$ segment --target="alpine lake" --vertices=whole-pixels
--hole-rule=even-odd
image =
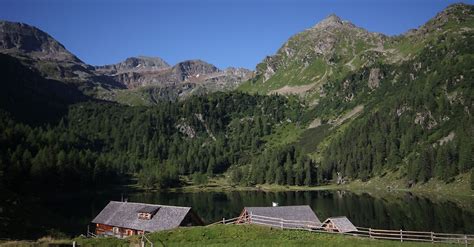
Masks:
[[[430,197],[420,196],[405,192],[388,193],[383,196],[336,190],[325,191],[293,191],[277,192],[255,191],[199,192],[136,192],[78,193],[47,195],[42,195],[28,201],[19,199],[0,202],[0,216],[3,220],[0,226],[0,238],[21,239],[35,239],[48,235],[64,237],[85,234],[91,221],[103,208],[111,200],[137,202],[168,205],[191,206],[207,224],[222,220],[237,217],[245,206],[271,206],[273,202],[277,202],[280,206],[289,205],[310,205],[321,221],[333,216],[347,216],[357,226],[384,229],[443,232],[450,233],[474,233],[474,197],[464,197],[456,199],[447,199],[442,196]]]

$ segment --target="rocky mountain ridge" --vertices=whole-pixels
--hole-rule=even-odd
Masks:
[[[46,78],[60,81],[78,88],[87,95],[102,99],[117,101],[116,95],[133,94],[144,91],[148,94],[155,94],[152,98],[174,99],[198,93],[231,90],[250,78],[254,72],[241,68],[230,68],[222,70],[202,60],[192,60],[184,61],[172,66],[159,57],[149,57],[145,56],[131,57],[120,63],[94,67],[83,62],[50,35],[35,27],[25,24],[6,21],[0,21],[0,52],[14,57],[27,66],[31,67],[38,71]],[[120,91],[134,89],[128,92]],[[139,94],[134,98],[141,98]],[[138,102],[147,104],[151,102]]]
[[[106,74],[115,74],[129,72],[155,71],[171,67],[162,59],[158,57],[137,56],[139,57],[130,57],[121,62],[116,64],[99,66],[95,66],[95,69],[100,72]]]
[[[173,66],[169,66],[162,58],[140,57],[131,57],[120,63],[113,65],[97,66],[96,71],[104,75],[110,76],[132,89],[147,86],[156,86],[160,87],[173,86],[182,83],[207,84],[217,84],[232,88],[249,79],[252,75],[252,71],[241,68],[230,68],[222,70],[213,65],[201,60],[188,60],[180,62]]]
[[[98,90],[111,90],[124,88],[124,86],[110,78],[95,73],[93,66],[86,64],[69,51],[60,43],[50,35],[35,27],[22,23],[4,21],[0,21],[0,53],[9,55],[17,59],[26,66],[38,71],[45,78],[64,82],[66,84],[73,85],[78,88],[87,95],[93,95]]]
[[[413,29],[402,35],[394,36],[388,36],[380,33],[370,32],[347,21],[333,14],[325,18],[315,25],[289,38],[275,54],[267,57],[257,65],[255,76],[251,81],[240,88],[244,91],[266,93],[296,94],[317,102],[320,98],[325,96],[324,85],[336,81],[340,81],[355,71],[382,63],[387,64],[399,64],[414,57],[429,41],[436,38],[440,35],[446,35],[453,32],[464,33],[468,32],[472,29],[468,25],[457,30],[456,27],[468,24],[472,18],[472,6],[465,4],[454,4],[439,13],[433,18],[417,29]],[[374,73],[372,78],[377,77]]]

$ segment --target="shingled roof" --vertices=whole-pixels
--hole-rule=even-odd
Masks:
[[[314,226],[322,224],[310,206],[306,205],[301,205],[299,206],[287,206],[265,207],[245,207],[243,211],[254,216],[259,216],[275,218],[294,221],[314,222]],[[256,217],[252,217],[252,223],[262,223],[276,226],[281,227],[281,224],[274,221],[267,221],[263,218]],[[287,224],[282,224],[285,226]],[[290,224],[287,225],[291,227]]]
[[[112,201],[93,219],[92,223],[101,224],[112,226],[144,231],[151,232],[170,229],[178,227],[187,215],[191,211],[191,207],[184,207],[161,205],[147,204],[143,203],[123,202]],[[137,215],[140,212],[146,212],[153,211],[157,210],[155,215],[150,220],[143,219],[139,219]]]
[[[330,223],[332,223],[334,228],[339,232],[343,233],[347,232],[351,232],[358,231],[357,229],[347,217],[343,216],[339,217],[332,217],[325,220],[322,226],[323,227],[327,226]]]

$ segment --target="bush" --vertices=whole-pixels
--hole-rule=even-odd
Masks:
[[[192,175],[192,179],[194,184],[199,185],[206,184],[208,181],[208,179],[206,175],[202,173],[197,173],[197,172]]]

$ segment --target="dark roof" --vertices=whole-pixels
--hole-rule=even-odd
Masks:
[[[160,206],[155,206],[155,205],[153,206],[145,206],[141,208],[136,212],[141,213],[148,213],[153,214],[157,212],[159,210]]]
[[[267,217],[280,218],[285,220],[306,221],[314,222],[316,226],[322,224],[310,206],[306,205],[301,205],[299,206],[287,206],[265,207],[246,207],[244,208],[249,214]]]
[[[106,225],[126,228],[151,232],[175,228],[179,226],[187,214],[191,211],[191,207],[182,207],[150,204],[127,202],[122,202],[112,201],[93,219],[92,223],[97,223]],[[159,209],[153,217],[149,220],[138,218],[138,213],[145,209],[145,210],[154,209]]]
[[[349,232],[358,231],[357,229],[348,218],[344,216],[339,216],[341,217],[333,217],[329,218],[324,221],[323,226],[324,227],[327,223],[332,222],[337,230],[342,233]]]

